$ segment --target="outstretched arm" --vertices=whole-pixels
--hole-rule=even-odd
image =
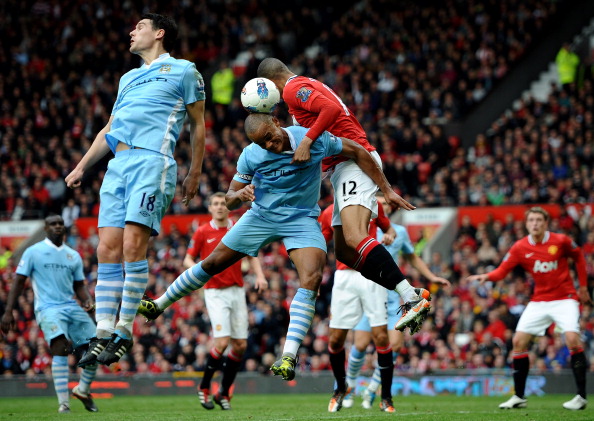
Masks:
[[[97,162],[107,154],[110,150],[105,138],[105,135],[110,131],[112,122],[114,117],[112,115],[105,127],[98,133],[91,146],[77,165],[73,171],[66,176],[65,181],[69,188],[75,188],[80,186],[83,178],[84,172],[93,166]]]
[[[387,202],[395,209],[401,208],[407,210],[413,210],[417,208],[401,197],[401,196],[394,192],[380,167],[367,150],[352,140],[345,138],[341,138],[343,146],[341,155],[354,160],[357,164],[378,186],[384,195]]]
[[[197,193],[201,172],[205,149],[205,121],[204,119],[205,101],[197,101],[186,106],[187,113],[190,121],[190,142],[192,153],[190,168],[188,173],[182,185],[182,201],[186,206]]]
[[[415,268],[419,271],[421,275],[428,279],[431,283],[438,283],[446,286],[450,286],[450,282],[446,279],[438,276],[433,273],[429,268],[425,262],[417,255],[414,253],[409,254],[404,254],[403,257]]]

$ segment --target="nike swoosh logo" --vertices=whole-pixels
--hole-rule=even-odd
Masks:
[[[527,253],[529,254],[525,254],[525,258],[529,258],[535,254],[533,253]]]
[[[211,238],[213,239],[207,239],[207,243],[211,243],[217,239],[215,238]]]

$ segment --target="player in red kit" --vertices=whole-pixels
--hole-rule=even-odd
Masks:
[[[334,211],[332,217],[336,257],[350,267],[358,271],[365,277],[390,290],[396,290],[405,301],[403,315],[396,325],[395,329],[402,330],[412,324],[421,324],[429,310],[428,291],[422,290],[419,295],[407,281],[387,250],[373,237],[368,234],[369,221],[377,216],[377,201],[375,195],[379,187],[353,162],[343,157],[331,157],[323,160],[323,170],[331,172],[331,180],[334,190]],[[266,58],[260,64],[257,72],[259,77],[267,78],[273,81],[281,93],[295,124],[310,128],[294,153],[293,163],[306,163],[310,158],[310,149],[312,142],[326,130],[336,136],[352,139],[372,154],[377,164],[381,168],[381,160],[374,147],[368,142],[365,132],[356,118],[333,90],[320,81],[295,74],[281,61],[275,58]],[[412,211],[415,207],[399,196],[398,207]]]
[[[247,346],[248,328],[248,316],[241,265],[240,260],[212,278],[204,285],[204,297],[211,323],[214,345],[210,352],[198,392],[201,405],[207,409],[215,408],[210,398],[210,385],[212,377],[219,368],[223,370],[221,389],[214,397],[214,401],[224,410],[230,409],[230,390],[241,364],[242,358]],[[234,224],[228,217],[229,211],[226,205],[224,192],[213,193],[209,199],[208,210],[212,217],[211,221],[201,226],[194,232],[183,265],[187,268],[194,266],[196,258],[202,260],[212,253],[223,237]],[[255,286],[258,290],[266,289],[268,285],[257,257],[248,257],[256,277]],[[225,359],[223,355],[229,345],[232,346]]]
[[[381,368],[382,396],[381,410],[385,412],[394,412],[391,390],[393,378],[393,364],[390,343],[387,328],[388,319],[387,310],[388,291],[367,279],[337,259],[332,291],[331,312],[328,346],[332,370],[336,380],[336,387],[328,407],[328,412],[337,412],[342,408],[345,397],[354,390],[354,384],[347,384],[345,367],[346,361],[345,343],[348,332],[356,326],[365,314],[370,319],[371,330],[376,348],[378,352],[378,364]],[[378,217],[370,222],[369,235],[376,239],[378,226],[386,233],[382,238],[382,242],[387,245],[391,244],[394,240],[396,233],[382,207],[378,207]],[[331,224],[333,209],[333,205],[329,205],[321,214],[319,220],[325,240],[330,241],[333,235],[333,228]]]
[[[587,276],[585,259],[580,248],[568,236],[547,231],[549,216],[545,210],[539,207],[533,207],[526,212],[526,228],[529,235],[514,243],[498,268],[488,273],[467,277],[471,281],[500,281],[516,266],[521,265],[534,279],[534,293],[519,320],[513,339],[513,359],[515,395],[498,407],[502,409],[521,408],[526,407],[527,401],[524,394],[529,368],[529,348],[534,336],[543,336],[547,328],[553,323],[564,333],[566,344],[571,354],[571,363],[578,391],[573,399],[563,404],[564,408],[574,410],[585,409],[587,404],[586,395],[586,379],[587,363],[579,330],[579,301],[585,304],[592,302],[587,287]],[[577,293],[569,270],[569,257],[574,261],[580,286]]]

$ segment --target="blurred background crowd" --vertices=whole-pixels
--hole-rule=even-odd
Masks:
[[[359,119],[383,159],[385,175],[399,193],[418,207],[551,203],[561,205],[594,203],[594,80],[586,61],[574,79],[554,86],[547,102],[525,97],[498,118],[487,131],[465,147],[457,136],[446,135],[442,125],[464,119],[517,64],[554,20],[563,2],[542,0],[491,0],[434,2],[369,0],[322,7],[309,0],[300,0],[291,10],[273,1],[173,1],[169,11],[152,2],[130,1],[5,1],[0,4],[0,148],[0,220],[40,219],[50,212],[62,214],[69,230],[66,242],[82,255],[91,292],[95,283],[97,232],[79,233],[75,219],[97,215],[99,191],[108,157],[87,174],[82,189],[67,190],[63,178],[73,169],[109,117],[121,75],[141,62],[128,52],[129,33],[143,12],[173,13],[181,30],[174,56],[193,61],[205,77],[207,92],[207,150],[198,196],[185,208],[178,190],[168,213],[206,214],[206,198],[215,191],[227,191],[241,149],[248,144],[242,128],[246,114],[239,101],[239,89],[254,76],[259,60],[272,55],[286,62],[294,73],[318,78],[333,88]],[[482,286],[468,283],[464,278],[498,264],[513,242],[525,235],[523,223],[510,217],[507,221],[489,220],[476,226],[464,220],[449,255],[434,254],[428,263],[433,272],[450,280],[452,287],[434,289],[433,311],[420,332],[408,337],[395,369],[402,373],[425,373],[456,368],[481,369],[509,367],[512,331],[531,294],[530,280],[517,270],[499,284]],[[152,324],[136,318],[134,350],[117,364],[101,370],[121,375],[202,370],[211,347],[210,324],[201,292],[181,300]],[[280,351],[288,319],[288,306],[300,282],[284,248],[275,242],[260,253],[270,288],[262,293],[252,290],[253,276],[245,266],[250,332],[243,370],[265,373]],[[34,376],[51,370],[51,358],[33,315],[33,294],[31,289],[19,299],[19,332],[0,338],[0,375],[23,374]],[[330,370],[327,350],[329,307],[335,262],[331,246],[314,322],[300,352],[299,366],[302,371]],[[148,295],[160,295],[180,272],[193,226],[187,236],[175,231],[154,238],[149,252],[150,276]],[[590,282],[594,282],[594,217],[587,211],[563,214],[551,222],[551,230],[568,234],[584,248]],[[552,330],[531,349],[532,367],[542,372],[569,368],[569,353],[558,334]],[[17,264],[9,249],[0,249],[0,314]],[[187,173],[190,153],[187,130],[183,130],[176,151],[179,185]],[[590,307],[584,307],[581,321],[589,359],[594,362],[594,316]],[[320,205],[326,207],[332,201],[330,181],[324,180]],[[414,269],[403,266],[412,284],[427,285]],[[291,124],[282,103],[276,115]],[[370,345],[366,369],[373,367],[373,349]]]

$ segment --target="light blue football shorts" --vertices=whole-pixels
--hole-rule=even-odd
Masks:
[[[36,319],[43,332],[45,339],[49,345],[53,339],[61,335],[65,335],[67,339],[71,341],[74,348],[88,343],[90,338],[95,337],[96,328],[95,324],[90,316],[76,303],[55,306],[42,310],[36,313]]]
[[[100,191],[100,205],[98,227],[115,227],[124,228],[126,222],[134,222],[152,228],[152,235],[158,235],[160,228],[161,221],[174,196],[177,176],[177,165],[174,159],[167,156],[153,151],[142,149],[129,149],[116,152],[115,156],[109,163]]]
[[[222,239],[223,244],[236,251],[252,256],[257,256],[259,249],[274,241],[282,240],[287,250],[311,247],[315,247],[327,251],[326,244],[317,219],[309,217],[298,217],[290,221],[279,223],[270,222],[258,216],[249,209]]]
[[[400,304],[400,296],[397,292],[393,291],[388,291],[387,311],[388,315],[388,320],[387,329],[393,329],[396,324],[401,317]],[[359,330],[369,332],[371,332],[371,328],[367,317],[364,313],[358,324],[355,326],[354,330]]]

